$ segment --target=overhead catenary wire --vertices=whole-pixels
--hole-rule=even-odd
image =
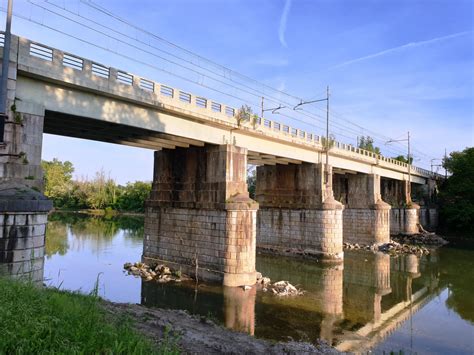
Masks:
[[[46,1],[47,3],[74,15],[82,18],[103,28],[126,37],[136,42],[164,53],[186,63],[199,67],[199,70],[196,69],[171,60],[141,47],[119,39],[98,29],[64,15],[56,12],[51,9],[30,1],[33,4],[50,12],[55,12],[56,15],[80,25],[107,37],[148,54],[154,56],[220,84],[226,86],[255,97],[261,97],[262,91],[240,82],[234,80],[228,73],[252,82],[257,84],[279,94],[298,100],[303,100],[298,97],[271,87],[207,59],[138,27],[127,21],[124,22],[126,25],[162,41],[204,61],[210,63],[215,67],[224,69],[223,75],[193,62],[157,47],[151,45],[87,18],[81,15]],[[244,103],[250,103],[257,108],[260,104],[246,98],[218,89],[199,80],[193,80],[189,78],[126,55],[63,31],[57,29],[35,20],[24,17],[20,17],[18,13],[15,16],[34,23],[75,39],[87,44],[156,70],[160,71],[186,81],[240,101]],[[331,118],[339,118],[332,121],[333,132],[340,136],[352,140],[356,137],[347,135],[341,132],[347,132],[359,136],[365,132],[373,132],[371,131],[340,116],[341,115],[331,113]],[[311,122],[291,116],[281,114],[281,116],[302,124],[323,129],[323,127],[316,125],[315,121],[324,122],[324,118],[316,113],[310,111],[298,112],[302,116],[311,120]],[[123,22],[124,20],[98,5],[101,9],[97,9],[93,1],[81,2],[96,9],[109,16]],[[265,97],[270,101],[280,104],[292,104],[264,93]],[[200,70],[205,70],[206,72],[231,81],[232,84],[210,75],[204,74]],[[338,120],[348,121],[355,128],[344,126]],[[383,148],[384,150],[399,153],[401,150]],[[381,138],[377,133],[376,137]]]
[[[199,68],[211,73],[230,80],[234,83],[254,91],[259,95],[265,94],[267,99],[277,104],[282,102],[289,106],[294,104],[288,103],[253,88],[249,86],[235,81],[230,77],[215,72],[188,60],[182,58],[176,55],[138,39],[103,24],[81,15],[79,11],[76,13],[58,5],[46,0],[46,2],[58,8],[108,30],[142,44],[164,53],[177,59],[199,67]],[[188,50],[138,27],[131,23],[113,14],[104,8],[89,1],[80,1],[84,4],[126,24],[131,27],[148,35],[155,37],[164,42],[199,58],[211,63],[217,67],[222,67],[225,71],[230,71],[235,74],[260,85],[268,88],[280,94],[302,101],[302,99],[298,97],[268,86],[244,75],[222,66]],[[349,133],[360,135],[361,131],[349,130],[345,127],[337,123],[333,122],[336,127],[349,131]],[[314,115],[324,124],[325,118],[313,113],[309,114]],[[363,127],[347,120],[347,122],[354,124],[358,129],[367,130]],[[44,7],[29,0],[27,1],[46,10],[52,11]],[[114,37],[114,39],[124,43],[123,41]],[[145,50],[140,49],[147,53],[155,55]],[[55,12],[56,15],[63,16],[63,15]],[[66,18],[69,20],[79,23],[72,19]],[[172,62],[172,63],[183,67],[182,65]],[[370,133],[376,135],[375,131]],[[222,81],[217,81],[225,85]],[[191,70],[190,68],[186,67],[186,69]],[[166,59],[160,56],[161,59]],[[336,115],[330,115],[334,117]],[[253,93],[248,93],[254,95]]]
[[[203,87],[218,93],[238,100],[245,103],[250,103],[254,105],[259,105],[256,103],[243,98],[217,89],[209,86],[197,81],[192,80],[187,77],[182,76],[151,64],[136,59],[127,55],[118,52],[76,36],[45,24],[14,12],[14,16],[18,18],[35,24],[82,42],[88,45],[92,46],[119,56],[131,61],[147,66],[155,70],[161,71],[167,74],[174,76],[178,78]],[[280,115],[284,117],[313,127],[315,123],[302,120],[282,114]],[[341,136],[351,140],[353,138],[340,132],[337,132],[338,136]],[[320,126],[315,126],[323,130],[324,128]],[[1,10],[6,11],[3,7]],[[305,114],[305,116],[312,117]]]

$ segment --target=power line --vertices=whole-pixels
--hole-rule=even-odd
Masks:
[[[247,90],[242,89],[218,79],[212,77],[204,74],[194,69],[187,67],[163,57],[139,47],[112,36],[104,32],[56,12],[52,10],[28,0],[29,2],[38,7],[55,15],[77,24],[109,38],[120,42],[126,45],[154,56],[158,58],[176,65],[200,75],[202,75],[221,84],[228,86],[259,98],[261,94],[266,94],[255,89],[249,88],[259,94],[250,92]],[[323,117],[313,113],[312,113],[302,115],[312,119],[316,119],[324,123],[325,121]],[[359,132],[349,129],[339,124],[333,124],[333,126],[353,134],[359,134]],[[135,41],[137,41],[131,37],[126,35],[118,31],[111,29],[105,25],[99,24],[100,26],[111,30],[127,37]],[[282,115],[282,116],[307,124],[311,124],[308,122],[302,121],[286,115]],[[282,102],[291,105],[291,104],[272,97],[271,101],[277,103]],[[97,24],[97,22],[87,19],[81,16],[80,17]],[[352,139],[352,138],[340,133],[339,134],[347,138]],[[72,11],[64,10],[75,15],[77,14],[70,12]],[[184,60],[182,58],[175,56],[177,59]],[[175,75],[168,71],[167,71],[167,74]],[[115,54],[120,54],[115,51],[112,52]],[[182,80],[183,76],[177,76]],[[208,85],[204,87],[211,89]],[[242,101],[247,101],[241,98],[240,98]],[[211,73],[216,74],[215,72],[211,71]],[[197,66],[202,69],[207,69]],[[244,86],[243,84],[237,83],[238,84]],[[194,65],[194,63],[188,62]],[[218,92],[222,94],[222,91]],[[194,82],[196,84],[200,83]],[[317,126],[319,128],[323,127]]]
[[[83,23],[28,0],[32,4],[43,9],[72,22],[96,32],[104,36],[146,53],[183,68],[197,74],[250,95],[261,97],[255,93],[268,95],[259,90],[234,80],[230,77],[215,72],[167,51],[151,45],[87,18],[81,15],[46,1],[49,4],[86,20],[96,25],[154,49],[213,74],[229,80],[254,92],[249,91],[207,75],[197,70],[193,69],[132,44],[124,41]],[[15,14],[15,16],[34,23],[75,39],[130,60],[184,80],[243,102],[248,102],[257,107],[258,103],[253,102],[236,95],[233,95],[200,82],[192,80],[146,62],[138,60],[83,39],[39,22]],[[183,51],[193,56],[246,80],[267,88],[275,92],[291,98],[301,100],[301,99],[295,96],[271,87],[216,63],[194,53],[138,27],[125,20],[122,19],[91,1],[85,2],[81,0],[81,2],[137,30],[142,32]],[[332,125],[335,132],[339,135],[351,140],[355,137],[350,137],[341,133],[345,131],[350,133],[359,135],[365,131],[376,133],[361,126],[342,117],[338,114],[331,114],[331,117],[336,117]],[[311,119],[312,121],[317,120],[323,122],[323,117],[310,111],[305,111],[305,113],[299,112],[302,115]],[[319,128],[314,122],[308,122],[282,114],[282,116],[301,123]],[[361,131],[339,124],[338,119],[349,123]],[[271,96],[269,100],[278,103],[285,103],[284,101]],[[378,133],[376,137],[380,137]],[[392,151],[388,149],[383,150]]]

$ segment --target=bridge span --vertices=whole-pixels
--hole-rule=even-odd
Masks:
[[[257,116],[242,117],[237,109],[209,99],[19,37],[13,36],[8,79],[9,118],[5,122],[4,143],[0,145],[0,180],[2,184],[0,203],[4,226],[8,226],[11,243],[5,243],[0,262],[23,265],[32,249],[39,251],[44,240],[45,215],[52,205],[32,189],[21,202],[18,193],[25,186],[41,191],[42,185],[41,156],[42,132],[151,149],[156,152],[152,192],[146,204],[144,258],[174,263],[190,273],[197,271],[201,277],[218,280],[231,286],[255,283],[255,261],[256,247],[272,248],[276,250],[295,249],[318,254],[326,259],[341,261],[343,241],[372,244],[387,242],[391,233],[417,233],[421,209],[412,199],[412,191],[428,198],[434,188],[435,178],[429,171],[339,142],[325,143],[322,136]],[[246,178],[248,164],[257,165],[256,202],[249,197]],[[436,219],[436,211],[422,210],[432,225]],[[20,248],[17,240],[22,227],[26,231]],[[30,226],[28,220],[41,222]]]

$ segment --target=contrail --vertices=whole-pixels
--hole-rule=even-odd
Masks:
[[[290,11],[291,5],[292,0],[286,0],[282,14],[280,19],[279,32],[279,40],[282,46],[287,47],[287,44],[285,39],[285,35],[287,24],[288,16]]]
[[[413,48],[434,43],[454,38],[466,35],[472,33],[472,31],[464,31],[466,32],[461,32],[453,34],[435,38],[423,41],[416,42],[412,42],[404,45],[392,48],[382,51],[369,55],[344,62],[331,67],[328,69],[333,69],[338,68],[352,64],[358,62],[374,58],[395,52],[409,48]]]

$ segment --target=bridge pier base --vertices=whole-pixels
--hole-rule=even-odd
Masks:
[[[336,192],[336,197],[345,202],[345,208],[343,214],[343,236],[344,242],[364,244],[381,244],[389,242],[390,238],[390,205],[384,202],[381,197],[380,190],[380,176],[375,174],[346,174],[344,175],[336,174],[334,178],[334,188]]]
[[[144,259],[163,262],[188,274],[195,275],[200,279],[222,282],[226,286],[238,286],[256,283],[255,259],[256,249],[256,216],[258,204],[248,197],[246,178],[247,153],[246,149],[230,145],[165,149],[155,153],[154,181],[150,197],[146,204],[145,224]]]
[[[419,233],[420,215],[420,206],[412,201],[408,184],[410,183],[405,180],[403,181],[383,179],[381,189],[384,199],[393,206],[390,215],[390,235],[405,234],[414,234]]]
[[[265,166],[258,166],[257,171],[256,197],[260,207],[257,220],[257,246],[277,250],[296,249],[318,254],[325,260],[341,261],[343,257],[342,242],[342,217],[343,205],[333,199],[330,183],[326,188],[323,179],[324,172],[322,164],[296,164]]]

